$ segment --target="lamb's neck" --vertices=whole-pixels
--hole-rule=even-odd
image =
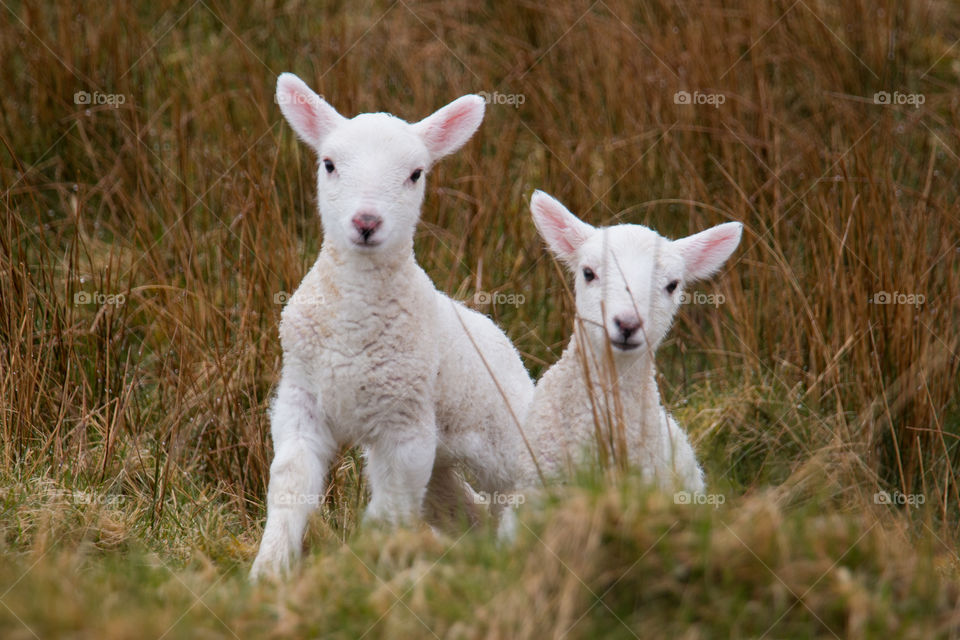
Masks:
[[[338,286],[346,289],[357,288],[372,294],[379,292],[392,293],[406,289],[411,286],[417,274],[423,273],[416,263],[412,247],[386,252],[375,252],[365,253],[343,248],[324,242],[318,259],[332,275]]]
[[[592,347],[591,343],[576,335],[570,339],[559,360],[538,381],[530,416],[526,425],[528,438],[535,443],[544,473],[551,474],[560,471],[568,455],[574,455],[593,440],[597,417],[604,423],[610,417],[622,416],[629,430],[630,441],[634,443],[641,437],[644,425],[653,424],[650,419],[662,412],[655,380],[655,372],[652,354],[632,353],[610,353]],[[531,462],[527,481],[536,484],[536,476]]]
[[[581,335],[575,334],[562,359],[571,361],[565,366],[571,367],[583,379],[584,375],[589,375],[590,385],[597,392],[611,397],[618,392],[627,405],[637,401],[643,406],[659,406],[659,394],[655,379],[655,362],[653,353],[642,348],[629,352],[620,352],[612,348],[612,353],[586,342]]]

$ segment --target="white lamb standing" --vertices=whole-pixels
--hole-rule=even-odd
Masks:
[[[307,519],[324,495],[325,477],[340,445],[360,445],[365,451],[371,498],[364,518],[394,526],[418,521],[425,501],[445,505],[470,495],[456,468],[463,464],[481,492],[509,493],[519,476],[520,427],[533,394],[533,384],[512,343],[490,319],[442,295],[415,261],[412,243],[424,196],[425,174],[438,159],[460,148],[480,126],[485,104],[479,96],[465,95],[414,125],[386,113],[369,113],[346,119],[293,74],[284,73],[278,79],[277,102],[295,132],[318,153],[318,205],[324,234],[320,255],[284,309],[280,329],[284,365],[270,416],[274,452],[267,497],[267,522],[251,576],[284,574],[299,557]]]
[[[532,197],[531,208],[537,228],[551,250],[575,276],[575,299],[577,318],[574,334],[563,354],[538,382],[524,428],[545,477],[563,475],[570,465],[584,462],[583,455],[596,454],[597,437],[607,442],[607,451],[626,448],[626,459],[640,469],[644,478],[666,490],[704,491],[704,475],[685,432],[662,407],[656,382],[654,352],[670,328],[685,285],[715,273],[740,243],[742,224],[728,222],[674,242],[643,226],[626,224],[597,229],[581,221],[550,195],[537,191]],[[531,487],[536,481],[535,469],[528,465],[524,484]],[[620,431],[609,424],[622,424]]]

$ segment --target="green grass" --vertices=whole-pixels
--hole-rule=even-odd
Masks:
[[[584,479],[584,488],[571,488],[522,512],[517,542],[498,546],[487,531],[469,531],[459,538],[438,539],[426,530],[391,532],[364,529],[344,542],[319,520],[312,534],[313,550],[297,577],[281,585],[250,586],[244,577],[255,536],[219,509],[200,517],[190,508],[172,509],[169,518],[185,524],[198,539],[172,530],[157,540],[128,528],[129,509],[85,507],[29,499],[8,507],[4,519],[45,531],[10,555],[0,577],[11,589],[3,596],[5,637],[140,637],[246,637],[279,633],[340,638],[379,637],[546,637],[791,637],[950,637],[957,624],[956,558],[948,545],[910,531],[888,508],[864,510],[841,506],[823,488],[804,498],[784,488],[731,498],[719,507],[675,505],[670,496],[651,494],[633,480],[616,487]]]
[[[411,2],[218,4],[206,1],[72,7],[56,3],[7,3],[0,11],[0,352],[0,637],[433,637],[875,638],[958,638],[960,375],[960,193],[960,18],[951,2],[628,2],[624,0],[553,5]],[[416,246],[418,259],[442,291],[471,303],[477,290],[523,295],[523,305],[479,306],[505,328],[536,377],[556,360],[572,328],[572,301],[530,220],[526,202],[535,187],[551,192],[591,224],[634,221],[676,238],[730,219],[745,223],[744,241],[725,271],[697,290],[725,296],[721,306],[686,304],[657,357],[664,402],[692,436],[721,507],[683,505],[592,468],[565,489],[523,508],[518,542],[499,546],[486,527],[444,540],[423,531],[384,532],[357,527],[367,497],[359,454],[347,450],[333,470],[327,500],[311,524],[303,570],[282,585],[249,586],[245,578],[262,530],[271,449],[266,411],[280,368],[277,292],[294,290],[318,252],[322,235],[315,209],[315,160],[283,121],[272,94],[281,71],[295,71],[344,114],[383,109],[416,120],[466,92],[523,95],[523,105],[490,104],[476,139],[432,170]],[[725,96],[723,105],[677,105],[678,90]],[[878,291],[924,295],[922,305],[869,303]],[[76,104],[79,91],[125,96],[120,106]],[[880,91],[924,96],[920,106],[875,104]],[[123,297],[123,304],[74,304],[79,292]],[[920,506],[875,504],[878,491],[924,501]]]

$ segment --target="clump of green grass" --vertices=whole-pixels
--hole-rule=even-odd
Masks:
[[[884,634],[907,638],[949,637],[957,625],[960,595],[955,556],[946,544],[919,538],[885,506],[850,513],[828,499],[800,505],[782,490],[763,490],[713,506],[678,504],[627,475],[617,486],[583,477],[582,486],[567,488],[521,510],[517,542],[502,545],[477,530],[442,539],[425,529],[388,532],[365,528],[345,544],[331,536],[315,535],[315,549],[298,573],[284,583],[253,586],[246,581],[246,562],[252,536],[234,540],[230,524],[204,517],[206,549],[196,544],[184,556],[134,540],[120,552],[98,543],[94,534],[32,544],[0,569],[0,580],[14,587],[2,596],[8,612],[0,620],[5,637],[60,636],[109,638],[136,637],[256,636],[274,634],[344,637],[617,637],[824,637],[869,638]],[[47,510],[56,530],[77,531],[74,516]],[[94,505],[79,510],[87,521],[102,521],[106,510]]]

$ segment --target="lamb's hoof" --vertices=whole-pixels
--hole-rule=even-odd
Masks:
[[[267,580],[275,580],[280,577],[280,573],[274,567],[268,567],[266,563],[261,561],[259,556],[252,566],[248,578],[251,583],[258,583]]]
[[[254,583],[267,580],[276,581],[286,578],[291,572],[292,565],[291,558],[287,555],[280,553],[271,553],[267,550],[261,549],[256,558],[251,568],[249,575],[249,580]]]

